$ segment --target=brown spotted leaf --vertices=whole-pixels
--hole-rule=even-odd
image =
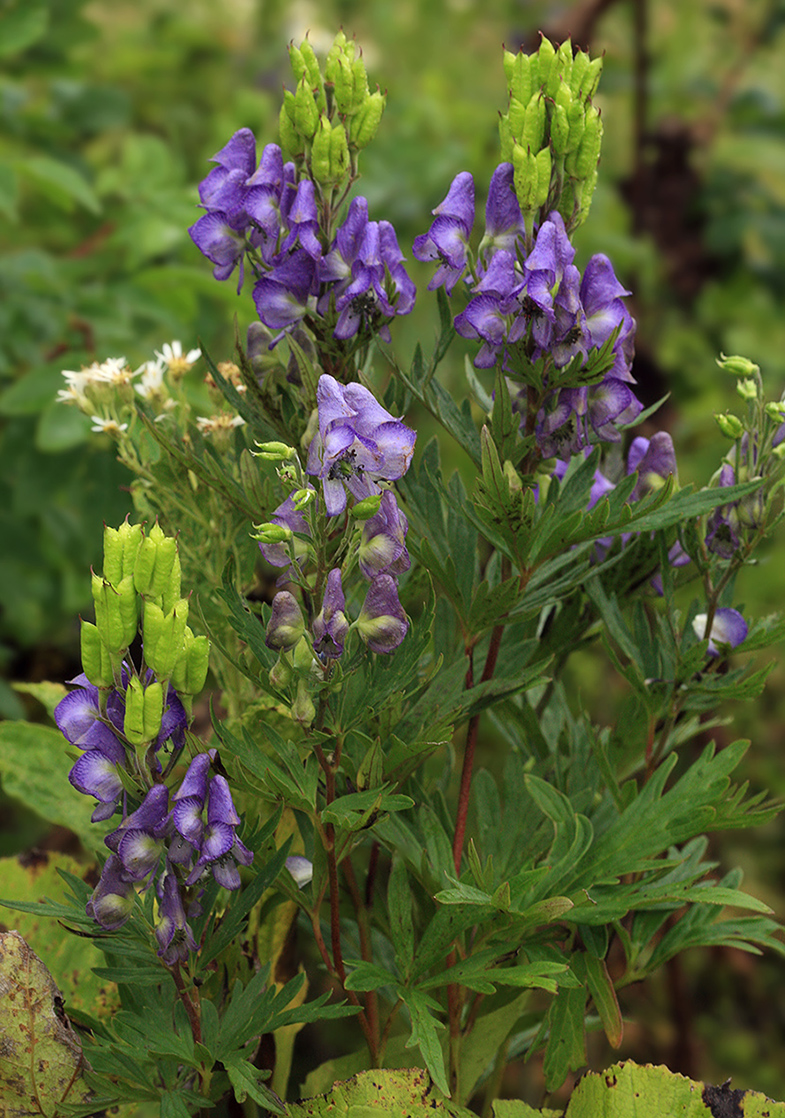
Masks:
[[[60,994],[48,970],[17,932],[0,933],[0,1099],[3,1105],[3,1118],[57,1117],[61,1102],[83,1102],[88,1093],[82,1077],[84,1062],[80,1042],[63,1011]]]

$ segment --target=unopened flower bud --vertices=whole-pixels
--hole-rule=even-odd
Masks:
[[[721,432],[730,439],[735,440],[741,437],[744,431],[744,427],[741,421],[734,415],[728,413],[726,414],[715,414],[714,418]]]
[[[310,726],[313,722],[316,716],[316,709],[308,691],[308,686],[306,680],[301,678],[298,682],[295,700],[291,708],[291,715],[293,720],[304,727]]]
[[[737,394],[743,399],[747,401],[755,401],[758,397],[758,386],[755,380],[746,378],[738,380],[736,387]]]
[[[268,522],[258,525],[254,525],[254,532],[251,537],[252,538],[267,546],[272,546],[287,542],[292,539],[293,533],[287,526]]]
[[[779,424],[785,421],[785,402],[782,401],[778,402],[770,402],[766,404],[764,409],[767,416]]]
[[[352,506],[349,511],[351,517],[359,521],[366,521],[372,517],[378,512],[382,499],[382,495],[373,495],[363,499]]]
[[[275,650],[286,650],[294,647],[300,639],[306,629],[300,605],[289,591],[280,591],[273,599],[271,615],[267,626],[265,641],[266,645]]]
[[[278,690],[284,690],[291,682],[294,674],[291,664],[287,658],[286,654],[282,652],[276,662],[270,670],[268,678],[271,685]]]
[[[300,512],[316,499],[316,491],[311,487],[303,489],[298,489],[292,493],[291,498],[296,511]]]
[[[310,883],[313,877],[313,863],[303,856],[299,855],[291,855],[285,859],[285,866],[297,885],[299,889]]]
[[[291,656],[292,662],[294,669],[300,673],[310,673],[316,663],[312,647],[308,639],[304,635],[296,644]]]
[[[255,443],[257,449],[250,452],[256,457],[260,457],[266,460],[275,461],[287,461],[296,456],[296,451],[291,447],[281,442],[272,441],[265,443]]]
[[[759,367],[747,358],[740,356],[728,356],[721,354],[720,359],[717,359],[717,363],[720,368],[734,376],[743,377],[754,377],[759,375],[760,371]]]

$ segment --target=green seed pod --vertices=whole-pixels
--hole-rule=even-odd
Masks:
[[[319,124],[319,112],[316,101],[307,77],[303,77],[298,84],[294,99],[294,125],[296,132],[306,140],[311,140],[314,136]]]
[[[340,181],[348,171],[350,166],[350,159],[346,129],[342,123],[337,122],[332,127],[330,138],[330,174],[332,183]]]
[[[351,111],[353,90],[353,77],[351,65],[344,53],[340,52],[334,58],[333,64],[328,72],[328,80],[332,81],[334,88],[334,101],[339,113],[346,114]]]
[[[537,190],[535,198],[535,207],[540,207],[545,205],[547,201],[550,189],[552,166],[552,159],[550,149],[546,147],[541,150],[535,158],[537,181]]]
[[[505,115],[499,117],[500,149],[502,162],[511,162],[514,143],[514,138],[510,124],[509,117]]]
[[[180,599],[170,611],[160,615],[156,612],[151,622],[151,634],[154,640],[150,648],[146,643],[144,650],[146,665],[150,667],[160,679],[169,678],[179,657],[183,651],[185,631],[187,624],[190,603],[185,599]],[[145,611],[145,623],[148,611],[146,606]]]
[[[386,96],[378,90],[369,95],[363,105],[349,120],[349,143],[358,150],[362,150],[376,135],[386,102]]]
[[[514,60],[511,80],[508,79],[508,85],[511,96],[526,106],[536,89],[532,79],[532,57],[520,51],[516,56],[512,56]]]
[[[161,606],[167,614],[179,600],[181,596],[181,565],[179,557],[179,551],[175,550],[174,560],[170,574],[168,583],[161,596]]]
[[[82,668],[90,683],[98,687],[110,687],[114,681],[110,654],[100,636],[98,628],[92,623],[82,620],[80,638]]]
[[[309,84],[314,95],[319,113],[326,111],[326,101],[322,77],[318,60],[313,48],[306,38],[300,45],[300,51],[306,68]]]
[[[125,629],[121,612],[119,595],[107,580],[92,574],[92,592],[94,601],[96,617],[96,623],[102,639],[110,653],[119,653],[125,650],[129,645],[125,642]]]
[[[129,681],[125,694],[124,735],[135,746],[141,745],[146,741],[145,734],[144,709],[144,688],[139,677],[133,676]]]
[[[584,180],[590,176],[596,169],[600,156],[602,133],[602,124],[599,112],[594,106],[590,105],[587,109],[584,133],[576,155],[575,166],[575,177]]]
[[[512,92],[510,88],[513,82],[517,55],[510,51],[503,49],[503,68],[508,88]]]
[[[561,43],[556,53],[556,59],[553,69],[557,70],[563,82],[569,87],[573,63],[573,52],[571,40],[568,38]]]
[[[302,152],[303,144],[294,127],[293,119],[294,107],[294,96],[290,91],[284,90],[284,101],[280,111],[279,120],[279,137],[281,148],[286,155],[297,156]]]
[[[556,53],[553,44],[544,36],[542,36],[540,46],[537,53],[539,86],[541,89],[548,86],[552,70],[555,69],[554,62]]]
[[[155,740],[160,732],[163,713],[163,687],[160,681],[154,680],[144,689],[143,714],[143,741],[150,742]]]
[[[311,152],[311,171],[313,179],[320,184],[326,184],[330,182],[330,150],[331,126],[327,117],[322,114],[319,124],[319,128],[314,137]]]
[[[186,650],[186,678],[182,690],[189,695],[197,695],[203,690],[208,672],[209,666],[210,643],[207,637],[202,634],[193,638]]]
[[[123,576],[123,545],[119,529],[111,528],[105,525],[103,537],[103,554],[104,558],[103,569],[104,578],[114,585],[118,584]]]
[[[578,100],[573,100],[571,105],[566,109],[569,126],[569,135],[567,147],[567,153],[577,152],[581,142],[585,129],[585,112],[583,104]]]
[[[351,68],[353,80],[352,87],[352,95],[351,112],[355,112],[363,105],[370,95],[366,68],[361,56],[357,56],[351,63]]]
[[[307,68],[301,50],[292,42],[289,46],[289,54],[290,62],[295,79],[298,83],[307,73]]]
[[[576,203],[573,187],[571,181],[565,181],[563,184],[561,194],[558,205],[558,211],[561,215],[569,232],[572,224]]]
[[[134,586],[133,574],[129,573],[121,579],[117,589],[119,609],[123,625],[123,640],[125,649],[132,643],[137,634],[139,619],[139,598]]]
[[[590,58],[587,52],[578,51],[574,57],[569,81],[571,92],[577,98],[580,91],[580,87],[590,63]]]
[[[526,109],[529,102],[521,102],[516,98],[511,96],[508,112],[505,116],[509,123],[510,133],[513,139],[523,143],[522,138],[524,134],[526,115]]]
[[[526,108],[523,131],[521,137],[521,144],[535,154],[539,151],[543,143],[546,118],[546,105],[545,100],[541,93],[536,93],[530,100]]]
[[[522,211],[530,211],[536,208],[538,181],[536,157],[531,152],[524,149],[521,145],[516,143],[513,148],[512,159],[514,174],[514,188]]]
[[[587,101],[591,99],[596,91],[600,79],[603,66],[603,59],[600,57],[590,61],[580,85],[580,94],[581,98]]]
[[[574,220],[573,229],[584,223],[588,215],[596,186],[598,178],[598,173],[596,167],[591,174],[578,188],[578,211],[576,219]]]
[[[565,155],[569,141],[570,129],[566,111],[561,105],[555,104],[553,110],[550,125],[550,137],[553,153],[558,156]]]
[[[155,652],[159,641],[164,631],[165,623],[165,614],[159,605],[152,601],[148,601],[144,604],[142,634],[144,655],[146,664],[151,667],[155,656]]]

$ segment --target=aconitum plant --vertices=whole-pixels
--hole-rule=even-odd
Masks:
[[[567,42],[503,57],[507,88],[499,163],[480,183],[460,168],[410,249],[356,189],[362,152],[379,128],[386,97],[370,89],[360,47],[341,32],[322,61],[307,40],[290,48],[294,88],[285,91],[277,139],[240,128],[211,159],[190,236],[220,282],[238,282],[247,318],[230,361],[173,343],[134,370],[121,357],[68,373],[60,399],[88,413],[131,471],[135,519],[105,533],[103,571],[92,574],[96,621],[82,621],[82,668],[54,710],[72,786],[95,804],[83,839],[96,863],[90,883],[70,874],[71,902],[15,905],[59,917],[106,957],[98,973],[112,988],[107,1019],[90,1019],[69,1099],[82,1116],[130,1101],[158,1104],[161,1115],[370,1113],[477,1115],[536,1114],[536,1083],[552,1093],[587,1065],[587,1028],[624,1054],[625,992],[683,950],[711,944],[782,951],[777,926],[734,869],[719,877],[703,833],[770,821],[778,807],[730,781],[747,743],[694,746],[726,703],[759,695],[766,677],[745,658],[785,633],[782,622],[751,617],[736,596],[736,577],[781,515],[785,403],[769,398],[759,368],[743,357],[720,357],[721,377],[741,395],[743,414],[720,414],[716,471],[702,490],[679,486],[675,443],[637,399],[630,292],[603,252],[581,261],[571,237],[589,215],[603,128],[593,98],[603,65]],[[391,348],[396,322],[416,301],[406,256],[428,264],[442,329],[428,357],[419,345],[408,370]],[[619,717],[601,722],[564,676],[579,648],[594,648],[618,677]],[[291,1042],[306,1021],[329,1037],[330,1060]],[[470,346],[465,372],[442,364],[456,333]],[[629,1064],[596,1081],[601,1093],[630,1073]],[[497,1097],[511,1081],[526,1098],[500,1106]],[[471,466],[445,478],[442,452]],[[484,223],[478,227],[475,200],[487,187]],[[581,1118],[581,1085],[568,1112]]]

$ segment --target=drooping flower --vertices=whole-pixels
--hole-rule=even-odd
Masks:
[[[473,176],[468,172],[461,172],[454,179],[446,197],[432,212],[436,216],[428,232],[415,238],[413,246],[413,256],[421,261],[439,260],[439,267],[428,285],[428,290],[433,290],[444,284],[447,295],[451,294],[456,284],[466,271],[469,239],[474,221],[475,204]]]
[[[279,591],[273,599],[271,615],[266,628],[265,644],[270,648],[279,651],[284,651],[293,648],[302,636],[305,629],[305,624],[302,611],[297,601],[289,591]]]
[[[321,612],[314,619],[312,626],[314,641],[314,650],[323,657],[337,658],[342,655],[349,624],[345,611],[345,599],[342,588],[340,568],[335,568],[328,573]]]
[[[158,894],[160,918],[155,930],[155,934],[159,945],[158,954],[166,964],[171,966],[178,961],[187,961],[189,951],[197,952],[197,946],[191,929],[188,925],[178,880],[172,867],[168,867],[166,874],[157,889]]]
[[[745,640],[748,632],[748,626],[740,612],[732,608],[718,608],[715,613],[711,626],[710,632],[707,632],[708,615],[704,613],[697,615],[692,622],[695,633],[700,641],[708,637],[708,653],[712,656],[719,655],[718,644],[727,645],[734,649]]]
[[[140,881],[156,872],[164,846],[164,840],[169,831],[169,791],[165,784],[154,784],[147,792],[139,807],[122,821],[119,827],[105,837],[105,843],[118,858],[129,880]]]
[[[303,513],[296,507],[292,493],[284,502],[276,508],[270,519],[270,523],[286,529],[293,533],[310,536],[310,529]],[[272,565],[278,567],[290,566],[291,558],[289,550],[283,543],[270,543],[260,540],[259,547],[266,560]],[[302,541],[295,538],[293,544],[295,557],[299,559],[307,550],[308,545]]]
[[[181,841],[170,843],[169,857],[172,862],[182,864],[190,871],[186,880],[187,885],[195,884],[205,873],[211,872],[218,883],[228,889],[239,888],[240,878],[237,863],[249,865],[254,857],[235,833],[240,819],[235,809],[227,781],[219,774],[208,775],[216,752],[212,750],[193,758],[179,789],[172,797],[174,805],[171,815],[172,823]]]
[[[362,532],[358,555],[360,568],[365,578],[370,580],[380,574],[399,575],[408,570],[411,564],[405,541],[408,525],[407,519],[399,508],[393,492],[389,490],[383,494],[378,512],[363,523]]]
[[[111,854],[104,865],[99,882],[86,906],[87,915],[94,919],[107,930],[115,930],[122,926],[128,919],[134,906],[135,892],[134,886],[125,873],[121,861],[116,855]]]
[[[639,479],[631,496],[631,500],[638,500],[643,496],[661,488],[669,476],[677,477],[677,466],[675,452],[671,436],[666,432],[661,431],[654,434],[651,439],[636,437],[628,450],[627,473],[638,472]]]
[[[307,472],[322,479],[327,516],[336,516],[345,510],[347,489],[357,501],[383,491],[380,483],[397,480],[407,471],[413,454],[416,433],[384,409],[364,386],[354,383],[344,386],[325,373],[320,378],[317,388],[319,431],[309,449]]]
[[[395,650],[402,642],[408,630],[408,621],[399,600],[395,579],[389,575],[380,575],[372,580],[356,624],[357,631],[371,652],[389,653]]]

